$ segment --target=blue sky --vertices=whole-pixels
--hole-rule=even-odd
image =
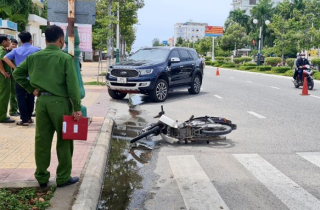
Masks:
[[[137,30],[136,39],[133,45],[133,52],[144,46],[150,46],[154,38],[159,38],[161,41],[173,37],[174,33],[174,23],[181,23],[189,21],[190,19],[195,22],[203,22],[207,23],[211,26],[223,26],[226,19],[229,13],[231,6],[230,4],[233,0],[145,0],[145,6],[138,11],[139,24],[135,26]]]

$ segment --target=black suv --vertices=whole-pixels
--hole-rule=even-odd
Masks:
[[[108,88],[109,95],[114,99],[123,99],[127,93],[140,93],[149,95],[152,100],[156,102],[161,102],[166,100],[169,91],[173,91],[179,89],[188,89],[190,94],[197,94],[200,92],[203,76],[203,68],[204,64],[194,49],[179,47],[154,47],[150,48],[142,48],[125,61],[109,67],[106,77],[106,81]]]

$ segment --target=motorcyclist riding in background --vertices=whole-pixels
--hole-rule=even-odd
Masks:
[[[297,53],[296,58],[294,61],[294,72],[293,79],[296,80],[298,75],[298,69],[296,63],[297,65],[297,61],[300,56],[300,53]]]
[[[303,81],[303,66],[306,65],[310,65],[309,61],[305,58],[305,54],[303,53],[302,52],[297,60],[296,65],[296,66],[298,69],[298,73],[300,81]]]

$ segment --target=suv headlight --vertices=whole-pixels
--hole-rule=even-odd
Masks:
[[[107,74],[108,73],[112,73],[111,72],[113,69],[112,68],[108,68]]]
[[[153,69],[139,69],[140,73],[140,75],[148,75],[152,73],[153,71]]]

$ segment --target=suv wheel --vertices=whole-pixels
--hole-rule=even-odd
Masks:
[[[110,96],[114,99],[122,99],[128,94],[126,93],[122,93],[116,90],[108,89],[108,92]]]
[[[161,102],[165,101],[168,95],[168,85],[166,81],[162,79],[159,79],[156,83],[155,88],[149,92],[150,97],[153,101],[157,102]]]
[[[189,93],[192,94],[198,94],[200,92],[201,86],[201,80],[199,75],[196,75],[191,84],[191,88],[188,89]]]

